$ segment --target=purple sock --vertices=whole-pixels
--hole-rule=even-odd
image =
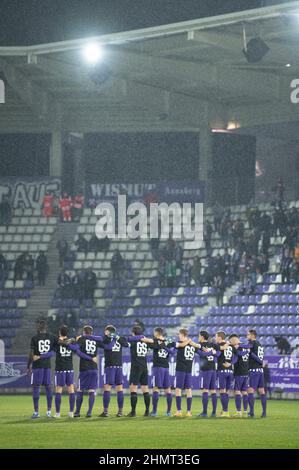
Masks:
[[[155,413],[157,412],[157,408],[159,399],[159,392],[155,391],[153,393],[152,400],[153,408],[153,412]]]
[[[211,395],[212,403],[212,410],[213,414],[215,414],[217,409],[217,395],[218,394],[214,393]]]
[[[75,393],[70,393],[69,396],[69,404],[70,412],[73,412],[74,411],[75,401]]]
[[[208,392],[203,392],[202,397],[203,413],[206,414],[207,414],[208,402],[209,398],[208,397]]]
[[[181,396],[176,396],[176,403],[177,411],[181,411]]]
[[[222,409],[225,413],[227,410],[226,401],[227,403],[226,396],[228,394],[224,393],[220,393],[220,399],[222,407]]]
[[[172,404],[172,395],[171,393],[167,393],[167,412],[169,413],[171,412]]]
[[[262,394],[260,397],[261,401],[263,414],[266,414],[267,400],[266,394]]]
[[[77,391],[76,402],[76,414],[80,414],[81,407],[83,402],[83,392],[81,391]]]
[[[110,401],[110,391],[104,391],[103,398],[103,404],[104,412],[108,412],[109,405]]]
[[[55,396],[55,407],[56,413],[60,413],[61,401],[61,393],[56,393]]]
[[[254,415],[254,395],[253,393],[249,393],[248,396],[248,401],[250,409],[250,414]]]
[[[239,413],[241,410],[241,394],[240,396],[239,394],[235,396],[235,399],[236,409]]]
[[[33,387],[33,392],[32,390],[33,398],[34,410],[37,414],[39,410],[39,405],[40,389],[39,387]]]
[[[47,410],[50,411],[51,411],[52,405],[52,390],[50,385],[48,385],[44,388],[46,388],[47,407]]]
[[[225,410],[228,411],[229,407],[229,395],[227,392],[225,395],[225,402],[226,400],[225,406]]]
[[[117,397],[118,409],[121,413],[122,409],[123,411],[124,397],[123,391],[118,391],[117,393]]]
[[[95,397],[95,393],[93,392],[89,392],[89,405],[87,414],[91,414],[92,413],[93,405],[94,407]]]
[[[244,411],[247,411],[248,405],[248,395],[243,395],[243,407]]]
[[[189,412],[191,411],[192,401],[192,397],[187,397],[187,411]]]

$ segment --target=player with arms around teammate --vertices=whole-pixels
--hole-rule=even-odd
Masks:
[[[79,374],[79,378],[76,401],[76,410],[74,416],[76,418],[80,417],[80,413],[83,400],[84,391],[87,390],[89,397],[89,404],[86,418],[90,418],[92,414],[92,411],[95,399],[95,392],[98,387],[98,369],[96,360],[99,348],[104,348],[109,342],[111,349],[114,343],[110,338],[106,338],[98,337],[98,340],[89,338],[93,333],[93,329],[90,325],[83,326],[83,335],[79,337],[77,342],[79,346],[79,350],[91,358],[93,360],[87,360],[83,358],[80,358]]]
[[[153,340],[144,337],[143,333],[144,329],[138,325],[132,327],[132,333],[133,337],[127,339],[130,345],[131,359],[131,368],[129,381],[130,385],[131,412],[126,416],[131,417],[136,417],[137,396],[138,386],[140,385],[144,397],[145,411],[144,416],[149,416],[150,398],[148,384],[148,377],[147,356],[149,348],[148,343],[152,343]]]
[[[70,344],[67,346],[64,344],[67,340],[68,329],[66,325],[62,325],[59,330],[59,337],[57,343],[55,346],[56,359],[55,364],[55,412],[54,418],[60,418],[61,398],[63,389],[66,385],[69,396],[69,407],[70,405],[69,417],[73,419],[74,413],[75,398],[74,385],[73,355],[75,350],[79,356],[89,360],[93,359],[79,351],[79,346],[74,344]],[[54,351],[40,355],[40,359],[45,359],[54,354]]]
[[[45,319],[41,318],[37,321],[36,327],[37,329],[37,334],[31,338],[29,358],[28,359],[28,371],[31,375],[31,381],[33,398],[34,410],[32,417],[33,420],[39,418],[39,408],[40,386],[44,386],[46,391],[47,405],[47,417],[51,418],[52,398],[51,375],[51,363],[50,356],[46,358],[39,358],[43,354],[49,353],[53,356],[53,351],[57,342],[57,338],[52,334],[47,332],[47,323]]]
[[[116,416],[118,417],[122,417],[123,405],[124,402],[123,385],[122,356],[122,347],[130,347],[125,337],[119,337],[116,333],[116,328],[112,325],[107,325],[104,330],[104,337],[115,338],[115,341],[111,349],[110,345],[105,344],[104,351],[104,383],[103,406],[104,410],[100,416],[104,418],[109,416],[108,412],[110,401],[111,390],[113,386],[115,387],[117,394],[118,412]],[[100,340],[100,337],[91,335],[87,337],[95,340]]]
[[[216,417],[217,404],[216,383],[216,345],[208,341],[209,339],[209,333],[203,329],[199,334],[199,344],[191,342],[191,343],[195,348],[197,353],[201,358],[201,373],[202,379],[201,383],[202,393],[202,399],[203,411],[197,416],[200,418],[207,418],[208,401],[209,393],[210,391],[212,402],[212,412],[211,416],[212,418]]]
[[[229,338],[230,345],[234,347],[237,351],[237,359],[234,365],[234,388],[235,396],[236,412],[235,417],[240,418],[242,417],[241,405],[242,403],[242,396],[243,398],[243,403],[244,417],[248,417],[248,393],[247,391],[248,387],[249,365],[249,353],[250,349],[242,348],[240,340],[237,334],[231,334]]]
[[[220,416],[223,418],[230,418],[228,409],[229,405],[229,393],[233,387],[233,364],[236,353],[237,355],[237,351],[232,345],[228,345],[225,340],[226,336],[225,332],[222,331],[218,331],[215,336],[216,344],[218,345],[217,356],[217,376],[219,384],[221,405],[222,405],[222,412]],[[223,348],[227,345],[225,349]]]
[[[249,416],[253,418],[254,416],[254,394],[257,389],[260,396],[262,407],[262,413],[261,418],[266,418],[266,410],[267,400],[264,385],[264,373],[263,369],[264,349],[261,345],[257,338],[257,333],[254,329],[250,329],[247,334],[247,339],[249,343],[250,350],[249,361],[249,378],[248,399],[250,411],[249,412]]]
[[[191,412],[192,400],[192,367],[196,349],[191,343],[190,345],[191,340],[188,336],[188,330],[184,328],[179,330],[179,342],[173,345],[177,349],[176,366],[175,386],[176,388],[176,402],[177,412],[173,415],[176,417],[181,417],[183,416],[181,403],[182,399],[182,391],[185,390],[187,398],[187,411],[186,416],[191,418],[192,414]]]
[[[153,348],[153,395],[152,399],[153,409],[150,416],[155,417],[157,416],[157,412],[159,397],[159,390],[163,389],[166,396],[167,406],[166,416],[171,416],[172,398],[169,370],[169,357],[172,352],[174,352],[174,348],[170,348],[165,345],[165,336],[164,332],[162,328],[157,327],[154,331],[154,345],[149,344],[149,348]]]

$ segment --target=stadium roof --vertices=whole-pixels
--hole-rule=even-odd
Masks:
[[[59,130],[72,132],[133,131],[188,131],[197,130],[207,121],[212,128],[223,128],[248,127],[299,121],[299,107],[290,102],[290,82],[299,76],[299,0],[267,7],[140,30],[48,44],[17,47],[0,47],[0,76],[6,81],[6,103],[0,105],[0,132],[48,132]],[[91,66],[83,59],[82,48],[90,42],[96,42],[104,47],[104,61],[96,67],[99,80],[108,72],[108,79],[100,85],[91,80]],[[261,62],[249,64],[242,52],[245,32],[247,43],[253,37],[260,36],[270,49]]]

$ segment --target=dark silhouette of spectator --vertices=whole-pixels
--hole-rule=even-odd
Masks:
[[[11,222],[12,214],[12,208],[10,203],[7,197],[5,196],[3,196],[0,205],[0,225],[4,225],[6,228],[6,230]]]
[[[6,259],[2,253],[0,251],[0,281],[4,281],[7,279],[8,275],[9,268]]]
[[[91,267],[86,270],[84,282],[84,298],[86,299],[90,299],[94,302],[94,293],[97,286],[97,278],[95,273],[93,272]]]
[[[201,267],[202,269],[201,261],[199,257],[200,256],[196,256],[193,261],[193,265],[191,269],[191,277],[194,281],[197,286],[200,285],[201,281]]]
[[[166,286],[165,271],[165,258],[161,255],[159,259],[158,266],[158,271],[159,283],[160,287],[164,287]]]
[[[281,261],[280,271],[282,278],[282,283],[286,283],[288,284],[290,283],[291,273],[291,268],[293,257],[292,259],[291,253],[289,249],[285,250],[284,249],[283,255]]]
[[[206,250],[208,254],[211,254],[211,240],[213,229],[211,224],[208,220],[205,225],[205,229],[204,236]]]
[[[275,339],[279,355],[288,355],[290,352],[291,347],[287,339],[282,336],[275,336],[274,339]]]
[[[173,260],[166,260],[165,267],[165,271],[166,283],[167,287],[171,287],[170,288],[175,286],[176,276],[176,264],[175,260],[171,259]]]
[[[222,218],[223,213],[223,209],[221,205],[220,205],[217,200],[213,208],[214,222],[215,231],[219,233],[220,235],[220,229]]]
[[[15,262],[14,271],[14,284],[17,280],[21,280],[23,279],[24,271],[24,265],[26,253],[21,253],[17,258]]]
[[[75,244],[77,247],[78,252],[83,252],[87,253],[88,251],[88,243],[87,239],[82,235],[84,234],[79,234],[77,241],[76,240]]]
[[[68,244],[66,240],[64,239],[62,239],[57,242],[56,247],[58,251],[59,259],[59,263],[60,267],[63,267],[65,259],[67,255],[68,251]]]
[[[215,276],[214,280],[214,284],[213,286],[215,290],[216,296],[216,302],[217,306],[222,306],[223,304],[223,299],[225,288],[224,284],[224,280],[222,276],[218,274],[218,275]]]
[[[124,261],[122,256],[119,250],[117,249],[116,249],[111,259],[111,267],[113,279],[118,280],[120,280],[121,274],[123,270],[124,266]]]
[[[85,271],[83,270],[79,272],[76,272],[72,278],[71,277],[72,287],[73,297],[79,300],[80,304],[81,304],[84,298],[85,277]]]
[[[26,254],[24,260],[23,264],[25,275],[26,273],[26,279],[33,282],[34,280],[34,262],[33,258],[31,254]]]
[[[63,270],[59,275],[57,281],[57,283],[59,287],[59,293],[62,299],[67,299],[72,298],[72,282],[70,277],[66,270]]]
[[[45,281],[48,269],[48,265],[47,258],[44,252],[40,250],[39,254],[36,259],[35,263],[37,274],[38,282],[39,286],[43,286],[45,285]]]
[[[277,181],[276,185],[273,188],[274,195],[275,201],[276,202],[280,205],[283,203],[284,199],[285,188],[282,177],[280,176]]]

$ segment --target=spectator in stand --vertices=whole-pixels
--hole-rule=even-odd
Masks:
[[[223,213],[223,209],[221,205],[220,205],[217,200],[213,208],[214,221],[214,225],[215,231],[219,233],[220,235],[220,229]]]
[[[217,274],[214,279],[214,283],[213,286],[215,290],[216,294],[216,302],[217,306],[222,306],[223,304],[223,299],[225,288],[224,281],[223,277],[219,274]]]
[[[66,272],[65,268],[59,275],[57,281],[57,282],[59,289],[59,293],[62,299],[67,299],[72,298],[72,293],[73,295],[72,288],[72,283],[70,275]]]
[[[64,192],[62,197],[60,198],[59,203],[60,213],[60,217],[63,222],[71,222],[72,220],[71,207],[72,209],[72,200],[70,196],[65,192]]]
[[[247,264],[247,255],[244,251],[239,262],[239,279],[242,284],[245,284],[246,282],[246,278],[247,270],[246,272]]]
[[[63,267],[65,259],[67,255],[68,251],[68,244],[66,240],[64,239],[62,239],[57,242],[56,247],[58,251],[59,257],[59,266],[62,267]]]
[[[119,250],[117,249],[116,249],[111,259],[111,265],[112,275],[114,280],[120,280],[121,276],[124,266],[124,261],[122,256]]]
[[[206,264],[204,272],[204,283],[208,285],[210,287],[212,287],[215,273],[214,266],[214,262],[212,257],[211,256],[207,256],[206,260]]]
[[[6,281],[7,277],[8,277],[8,273],[9,269],[8,264],[6,260],[6,259],[2,253],[1,251],[0,253],[0,281]]]
[[[88,251],[89,246],[88,241],[83,235],[84,234],[79,234],[77,241],[75,243],[78,252],[83,252],[87,253]]]
[[[21,253],[17,258],[15,262],[14,271],[14,284],[17,280],[21,280],[23,279],[24,271],[24,265],[26,253]]]
[[[175,254],[176,244],[175,239],[174,241],[171,235],[170,235],[167,241],[163,251],[163,255],[167,261],[171,261],[175,259]]]
[[[276,185],[273,188],[275,202],[280,206],[281,206],[284,201],[285,186],[284,185],[282,177],[280,176],[277,181]]]
[[[47,191],[43,199],[43,206],[42,210],[43,216],[48,218],[53,216],[53,206],[54,198],[53,193],[52,195],[50,191]]]
[[[206,250],[209,255],[211,254],[211,240],[213,229],[211,224],[208,220],[205,225],[205,229],[204,236]]]
[[[282,235],[283,237],[285,232],[285,228],[287,224],[287,220],[286,215],[282,208],[278,208],[280,209],[275,209],[273,217],[273,226],[274,236],[277,236],[277,234],[282,237]]]
[[[290,344],[287,339],[282,336],[275,336],[274,338],[276,342],[278,350],[279,355],[288,355],[290,352],[290,348],[291,350]]]
[[[165,267],[165,274],[167,287],[169,287],[171,288],[175,286],[176,280],[176,264],[175,260],[171,259],[173,260],[166,260]]]
[[[201,281],[201,269],[202,267],[201,262],[199,256],[195,256],[194,260],[193,261],[193,265],[191,271],[191,277],[197,286],[200,285]]]
[[[296,260],[295,257],[292,262],[291,269],[291,279],[295,284],[299,284],[299,259]]]
[[[158,271],[159,283],[160,287],[164,287],[166,286],[166,282],[165,275],[166,274],[165,269],[165,258],[161,255],[159,259],[158,266]]]
[[[58,192],[55,192],[53,195],[53,215],[58,217],[59,215],[59,203],[60,197]]]
[[[84,202],[84,196],[81,194],[79,194],[75,196],[72,203],[72,207],[73,219],[75,221],[79,221],[81,217],[83,212]]]
[[[150,247],[153,259],[156,260],[158,259],[159,255],[159,248],[160,240],[157,236],[156,238],[151,238],[150,241]]]
[[[83,270],[78,273],[76,272],[72,278],[71,277],[72,287],[73,297],[78,300],[80,304],[82,304],[84,297],[85,276],[85,271]]]
[[[292,261],[293,259],[292,254],[289,248],[283,250],[283,254],[281,260],[280,272],[282,277],[282,283],[286,283],[288,284],[290,283],[291,275],[291,269]]]
[[[25,275],[26,273],[26,279],[32,282],[34,282],[34,261],[32,255],[28,253],[25,256],[23,264]]]
[[[174,261],[175,259],[176,266],[178,269],[182,269],[182,263],[183,253],[183,249],[181,245],[177,243],[176,242],[174,253]]]
[[[3,196],[0,205],[0,225],[4,225],[6,227],[6,231],[7,230],[10,223],[11,223],[12,213],[12,209],[11,205],[7,196]]]
[[[94,301],[94,293],[97,286],[97,278],[95,273],[93,272],[91,267],[89,267],[86,271],[85,275],[84,284],[84,298],[90,300]]]
[[[188,260],[186,263],[185,262],[182,269],[182,273],[183,285],[188,286],[192,285],[191,284],[191,281],[192,265]]]
[[[45,282],[46,276],[48,269],[48,265],[47,258],[44,252],[40,251],[35,261],[35,265],[37,273],[38,285],[41,286],[45,286]]]
[[[269,261],[268,257],[265,254],[261,253],[263,254],[259,254],[257,260],[257,268],[258,272],[262,275],[266,273],[268,271],[269,267]]]
[[[297,238],[297,228],[293,226],[288,225],[286,228],[284,233],[285,237],[284,243],[292,250],[294,249],[296,244]]]
[[[270,246],[270,230],[264,230],[262,233],[262,253],[266,256],[268,256],[268,254]]]

